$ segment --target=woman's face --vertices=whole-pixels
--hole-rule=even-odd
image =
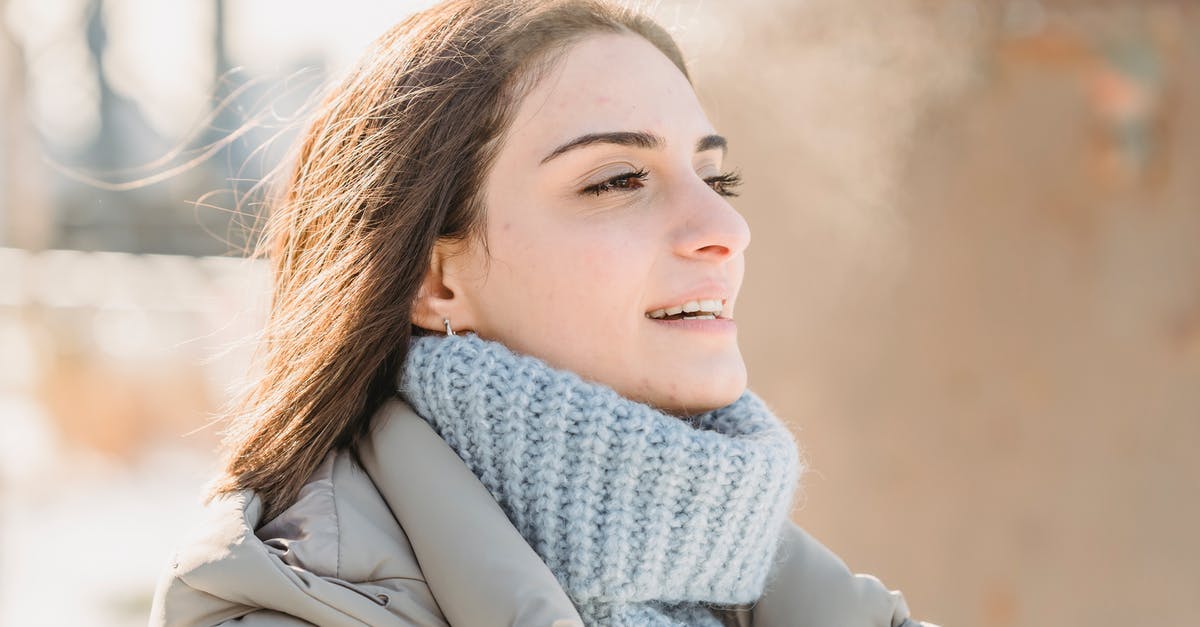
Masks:
[[[749,226],[710,179],[723,173],[723,143],[705,138],[716,134],[684,75],[654,46],[637,35],[603,34],[586,37],[567,52],[561,63],[521,100],[505,143],[485,183],[489,261],[480,245],[443,260],[441,281],[448,299],[435,303],[433,321],[448,316],[456,330],[469,331],[616,389],[623,396],[683,416],[723,406],[735,401],[746,387],[746,372],[731,317],[744,274],[744,251],[750,240]],[[674,322],[651,319],[647,313],[710,299],[724,303],[719,319]],[[659,139],[618,142],[599,140],[567,148],[573,140],[589,134],[615,133]],[[643,170],[646,178],[613,178]]]

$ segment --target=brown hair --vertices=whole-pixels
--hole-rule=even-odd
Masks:
[[[226,420],[224,473],[210,486],[208,498],[240,489],[253,489],[262,500],[267,521],[293,502],[303,484],[331,449],[354,446],[369,429],[371,416],[386,399],[397,394],[397,378],[412,335],[426,332],[410,324],[412,306],[438,238],[460,243],[475,238],[486,248],[482,187],[520,98],[580,37],[595,32],[634,33],[656,45],[691,81],[681,54],[669,34],[649,18],[629,8],[600,0],[450,0],[407,18],[376,40],[349,74],[324,97],[298,143],[252,257],[270,256],[273,294],[258,353],[262,368],[222,417]]]

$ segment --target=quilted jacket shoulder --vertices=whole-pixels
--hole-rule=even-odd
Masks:
[[[309,479],[295,502],[273,520],[263,522],[261,500],[251,491],[232,492],[209,503],[193,534],[183,540],[156,588],[149,624],[190,626],[235,625],[258,627],[304,624],[332,625],[580,627],[583,621],[549,569],[516,530],[490,494],[447,444],[404,402],[395,398],[383,406],[357,456],[345,450],[333,450]],[[937,626],[912,620],[901,592],[889,590],[874,576],[852,573],[839,558],[792,521],[788,521],[764,596],[749,607],[716,612],[726,624],[741,627],[898,627]]]

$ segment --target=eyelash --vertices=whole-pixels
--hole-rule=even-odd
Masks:
[[[633,191],[628,187],[616,187],[617,183],[623,181],[627,182],[631,180],[645,181],[649,173],[643,168],[633,172],[624,173],[613,177],[605,181],[584,188],[580,193],[598,196],[611,190]],[[719,184],[719,188],[713,188],[720,195],[728,197],[739,196],[730,189],[742,184],[740,173],[730,171],[703,180],[710,185]]]

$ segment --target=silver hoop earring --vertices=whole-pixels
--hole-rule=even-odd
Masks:
[[[448,317],[443,319],[445,327],[447,336],[455,336],[456,334],[451,327],[450,321]]]

